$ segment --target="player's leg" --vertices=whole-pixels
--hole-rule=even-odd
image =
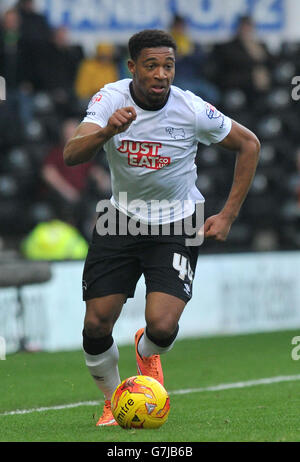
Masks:
[[[123,305],[126,300],[127,296],[123,294],[114,294],[88,300],[86,302],[86,312],[84,321],[83,338],[83,346],[85,361],[88,369],[96,384],[104,395],[105,401],[104,412],[96,425],[110,425],[115,424],[110,408],[110,402],[112,394],[121,381],[120,378],[118,366],[119,355],[117,346],[113,338],[112,333],[114,325],[120,315]]]
[[[112,336],[113,327],[121,312],[123,305],[126,300],[126,295],[120,294],[115,294],[97,298],[86,301],[86,312],[84,321],[83,338],[83,348],[87,366],[98,387],[103,393],[106,399],[110,399],[113,392],[116,387],[120,382],[118,367],[118,360],[119,356],[117,347]]]
[[[147,291],[147,300],[145,313],[146,327],[138,331],[135,336],[137,368],[145,375],[152,375],[163,384],[163,374],[159,355],[165,353],[171,349],[178,333],[179,327],[178,323],[185,306],[192,296],[192,284],[198,256],[198,248],[185,246],[185,236],[158,236],[150,245],[146,247],[142,255],[142,262]]]
[[[155,378],[163,385],[163,373],[160,360],[160,355],[165,353],[173,347],[179,328],[178,322],[186,304],[186,302],[172,295],[160,292],[150,292],[147,296],[146,308],[145,311],[146,327],[138,331],[135,338],[136,346],[136,354],[138,370],[142,375],[149,375]]]
[[[113,419],[110,409],[110,399],[116,387],[120,382],[118,366],[119,355],[117,346],[112,335],[113,328],[127,299],[133,297],[137,282],[141,275],[141,269],[136,250],[132,251],[135,237],[102,233],[97,225],[94,230],[83,272],[83,299],[86,303],[86,310],[83,333],[83,346],[86,364],[98,387],[103,392],[106,401],[103,415],[97,425],[102,425],[109,421],[109,416]],[[111,219],[115,220],[116,230],[118,227],[119,215],[115,209]]]
[[[147,300],[145,313],[146,325],[146,333],[148,333],[151,338],[155,339],[157,345],[162,345],[162,348],[168,347],[170,350],[170,347],[173,343],[177,335],[179,327],[177,326],[182,313],[186,305],[185,301],[167,293],[157,292],[150,292],[147,296]]]

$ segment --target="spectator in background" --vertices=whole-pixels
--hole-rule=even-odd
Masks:
[[[48,24],[45,17],[35,11],[35,2],[32,0],[19,0],[16,5],[17,10],[20,18],[20,32],[27,51],[26,58],[31,70],[31,82],[33,86],[33,90],[36,91],[42,89],[43,59],[47,51],[47,46],[51,38],[52,29]]]
[[[265,94],[271,89],[271,80],[272,58],[265,45],[259,42],[255,34],[255,28],[252,20],[248,15],[240,18],[238,25],[236,34],[230,42],[215,47],[215,60],[218,66],[217,73],[218,74],[217,81],[218,85],[223,89],[239,89],[243,90],[248,98],[248,102],[251,103],[255,97]]]
[[[90,97],[101,89],[105,84],[113,82],[119,79],[118,66],[116,62],[116,53],[114,45],[106,43],[102,43],[97,46],[95,57],[90,59],[84,59],[79,68],[75,83],[75,90],[77,97],[85,102],[90,99]]]
[[[34,0],[19,0],[16,4],[16,8],[20,16],[21,20],[21,33],[23,38],[27,41],[32,43],[37,44],[37,42],[48,42],[51,38],[51,28],[47,22],[46,18],[40,14],[35,11],[35,4]]]
[[[177,46],[176,61],[176,73],[174,81],[174,84],[186,90],[189,90],[195,93],[195,94],[212,103],[217,104],[220,98],[218,88],[209,81],[209,76],[205,76],[208,66],[209,57],[200,46],[195,44],[188,34],[186,22],[184,18],[178,15],[175,15],[170,27],[170,32],[175,40]]]
[[[101,199],[110,197],[111,192],[110,177],[108,173],[104,167],[95,163],[91,162],[79,165],[71,169],[65,165],[63,158],[63,151],[65,143],[73,136],[74,132],[78,125],[78,121],[73,119],[66,119],[62,125],[62,132],[61,141],[58,145],[53,147],[45,158],[41,173],[46,187],[45,198],[52,206],[56,212],[58,218],[75,226],[87,237],[84,225],[84,220],[92,220],[91,217],[87,217],[88,209],[88,203],[92,195],[98,201]],[[91,186],[93,183],[94,191]]]
[[[171,24],[170,28],[170,32],[176,42],[177,48],[177,54],[179,57],[190,56],[194,54],[195,50],[195,45],[189,36],[187,29],[186,22],[184,18],[178,15],[175,15]]]
[[[7,97],[5,109],[8,119],[12,113],[15,120],[19,118],[24,125],[32,119],[32,101],[33,81],[31,55],[29,48],[23,38],[21,28],[21,20],[17,9],[12,8],[6,11],[3,15],[0,22],[0,75],[4,77],[6,81]]]
[[[18,13],[14,8],[6,11],[1,19],[0,32],[0,74],[5,77],[7,84],[7,89],[17,89],[22,78],[22,67],[25,63],[23,58],[20,25],[20,19]]]
[[[82,47],[79,45],[72,45],[69,40],[68,29],[62,26],[52,31],[51,40],[47,45],[41,62],[42,82],[43,89],[50,93],[51,97],[60,113],[62,113],[67,116],[72,113],[74,102],[74,84],[79,65],[84,56]]]
[[[19,0],[16,4],[14,8],[10,9],[4,13],[1,23],[0,32],[0,75],[5,77],[8,91],[7,98],[6,110],[13,113],[15,117],[19,116],[23,125],[27,125],[33,118],[33,97],[35,90],[40,89],[41,85],[41,59],[44,55],[47,43],[50,37],[51,29],[44,17],[34,11],[34,4],[33,0]]]

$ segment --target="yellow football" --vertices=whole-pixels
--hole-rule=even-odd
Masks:
[[[167,421],[170,409],[170,400],[166,389],[155,379],[151,377],[139,375],[126,378],[116,389],[113,394],[111,401],[111,408],[115,419],[122,428],[141,428],[152,429],[160,427]]]

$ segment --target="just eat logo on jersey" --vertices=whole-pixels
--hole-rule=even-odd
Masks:
[[[153,169],[160,169],[170,164],[170,157],[159,156],[159,151],[162,147],[161,143],[143,141],[139,142],[140,141],[123,140],[121,145],[118,149],[119,152],[128,154],[128,164],[135,167],[143,167]]]

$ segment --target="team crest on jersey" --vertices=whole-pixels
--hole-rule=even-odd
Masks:
[[[170,136],[176,140],[177,139],[185,139],[185,132],[183,128],[179,128],[179,129],[171,127],[166,127],[166,131]]]
[[[128,154],[128,165],[136,167],[143,167],[153,169],[160,169],[170,164],[170,157],[167,157],[159,155],[159,151],[162,147],[161,143],[155,142],[141,141],[123,140],[120,147],[116,149],[121,153]]]

